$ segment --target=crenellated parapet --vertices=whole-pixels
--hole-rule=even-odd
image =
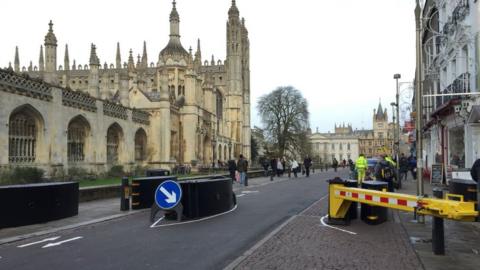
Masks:
[[[0,69],[0,90],[43,100],[51,101],[52,97],[52,93],[50,85],[42,81],[39,81],[29,78],[27,74],[26,76],[19,75],[11,71]]]
[[[62,104],[65,106],[71,107],[79,109],[94,112],[98,111],[97,110],[96,103],[96,99],[87,94],[78,91],[74,91],[66,89],[62,89]]]
[[[148,112],[134,109],[132,111],[132,121],[138,123],[148,125],[150,124],[150,120],[149,119],[150,115]]]
[[[111,102],[107,101],[103,101],[103,113],[108,116],[125,120],[128,118],[127,112],[127,108],[121,105]]]

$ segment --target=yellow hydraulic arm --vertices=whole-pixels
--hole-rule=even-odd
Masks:
[[[478,214],[475,208],[476,202],[465,202],[462,195],[448,194],[442,199],[419,197],[412,195],[356,188],[346,187],[341,184],[330,184],[329,189],[329,216],[332,218],[344,218],[349,208],[351,202],[357,202],[377,206],[396,209],[404,211],[412,212],[416,211],[418,214],[435,216],[436,217],[462,221],[474,221]]]

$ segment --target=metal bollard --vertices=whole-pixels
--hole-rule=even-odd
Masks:
[[[445,255],[444,233],[444,222],[443,218],[435,217],[433,217],[432,228],[432,250],[435,255]],[[438,198],[442,199],[443,197],[443,190],[440,188],[434,188],[433,191],[433,197]]]
[[[129,181],[128,177],[124,177],[122,178],[121,191],[121,197],[120,195],[121,203],[121,211],[128,211],[130,208],[130,199],[129,201],[130,191]]]

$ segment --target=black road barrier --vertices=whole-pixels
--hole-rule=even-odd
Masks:
[[[371,225],[375,225],[380,224],[387,221],[388,208],[384,207],[377,206],[373,206],[366,204],[361,204],[361,219],[366,223]],[[381,191],[388,188],[388,183],[381,181],[363,181],[361,188],[373,190]]]
[[[443,218],[435,217],[434,215],[432,225],[432,249],[434,254],[437,255],[445,255],[444,234],[444,222]],[[436,198],[443,198],[443,190],[440,188],[435,188],[431,191],[433,191],[433,196]]]

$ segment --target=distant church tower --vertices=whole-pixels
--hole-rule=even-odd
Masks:
[[[243,143],[243,149],[239,149],[236,145],[234,149],[234,154],[236,158],[242,152],[247,159],[250,159],[250,142],[251,138],[250,127],[250,94],[249,61],[249,46],[248,31],[245,25],[245,20],[239,18],[239,11],[236,5],[236,1],[232,0],[232,4],[228,12],[229,18],[227,24],[227,58],[226,62],[227,78],[227,83],[229,91],[229,95],[227,98],[228,109],[230,117],[229,119],[236,119],[231,124],[231,136],[237,141]]]

